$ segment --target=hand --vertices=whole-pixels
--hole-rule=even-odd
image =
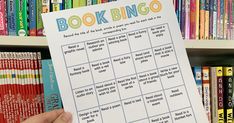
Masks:
[[[56,110],[49,112],[44,113],[34,116],[33,116],[24,121],[23,123],[72,123],[72,115],[70,113],[66,112],[65,113],[63,109],[58,109],[60,110]]]

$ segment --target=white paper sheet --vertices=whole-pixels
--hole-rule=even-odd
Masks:
[[[74,123],[174,123],[208,123],[200,98],[198,94],[186,53],[176,17],[174,13],[173,6],[168,0],[149,0],[145,1],[137,0],[131,0],[104,4],[44,14],[43,19],[49,46],[58,82],[62,97],[65,110],[73,113]]]

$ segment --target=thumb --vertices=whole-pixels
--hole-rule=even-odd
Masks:
[[[53,123],[72,123],[72,117],[71,113],[67,112],[63,112]]]

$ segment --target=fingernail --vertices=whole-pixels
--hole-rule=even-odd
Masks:
[[[72,117],[71,113],[67,112],[64,112],[61,117],[61,119],[65,122],[71,122],[72,118]]]

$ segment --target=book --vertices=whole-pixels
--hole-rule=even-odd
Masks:
[[[232,110],[233,105],[232,101],[233,89],[233,68],[231,67],[223,67],[223,78],[224,94],[224,111],[225,109],[224,113],[225,121],[227,123],[232,123],[233,117],[233,108]]]
[[[51,0],[51,11],[53,12],[54,11],[58,11],[63,10],[63,4],[64,4],[63,0]]]
[[[217,67],[216,71],[217,77],[217,85],[218,89],[217,87],[218,101],[218,122],[220,123],[224,123],[224,108],[223,95],[224,97],[223,92],[224,92],[223,87],[223,67]]]
[[[58,80],[63,104],[65,110],[73,113],[73,123],[82,122],[105,122],[109,123],[136,122],[142,123],[160,120],[159,122],[177,122],[181,123],[194,122],[208,123],[195,83],[193,76],[186,54],[179,27],[176,18],[173,5],[171,1],[139,0],[133,1],[119,1],[67,10],[51,13],[47,13],[42,15],[47,38],[53,60],[56,76]],[[77,18],[83,18],[80,22]],[[163,116],[157,116],[157,114],[163,114]],[[86,21],[88,16],[90,21]],[[186,115],[181,113],[185,111]],[[162,119],[166,116],[169,118]],[[123,99],[123,103],[119,100]],[[87,116],[82,115],[87,113]]]
[[[200,0],[196,0],[196,30],[195,28],[196,32],[195,34],[196,36],[196,40],[200,38],[200,33],[199,35],[200,30],[199,25],[200,27]]]
[[[185,22],[185,39],[190,39],[190,0],[186,0],[186,6],[185,10],[186,8],[186,12],[185,19],[186,19]]]
[[[212,123],[218,123],[218,100],[217,96],[218,98],[217,91],[217,76],[216,69],[218,68],[214,67],[210,67],[210,73],[211,71],[210,75],[210,79],[211,91],[211,119]]]
[[[72,0],[65,0],[65,5],[64,9],[71,9],[72,7]]]
[[[200,33],[199,31],[200,39],[205,39],[205,13],[206,5],[205,1],[207,0],[200,0],[200,18],[199,16],[200,20],[200,31],[199,29]]]
[[[7,11],[8,9],[7,14],[7,20],[8,20],[7,22],[8,34],[14,36],[18,35],[17,34],[16,27],[17,29],[16,24],[17,26],[16,21],[17,21],[16,16],[16,1],[14,0],[8,0],[7,5]]]
[[[196,20],[196,0],[190,0],[190,39],[196,39],[196,23],[197,25]]]
[[[18,0],[16,3],[16,11],[17,15],[16,13],[17,19],[17,35],[20,36],[27,36],[28,34],[28,17],[27,10],[28,6],[27,8],[28,1],[26,0]]]
[[[6,0],[0,0],[0,35],[7,35],[8,33],[7,26],[7,22],[6,17],[7,19],[6,11],[7,13],[6,8]]]
[[[42,0],[37,0],[37,6],[36,4],[37,8],[37,11],[36,9],[37,13],[37,18],[36,16],[37,20],[36,22],[38,23],[36,23],[37,31],[37,36],[43,36],[43,24],[41,16],[42,12]]]
[[[195,80],[197,87],[197,89],[201,98],[202,101],[203,99],[203,95],[202,91],[203,93],[202,86],[202,68],[199,66],[194,66],[193,68],[193,72]]]
[[[35,13],[37,13],[36,9],[37,11],[36,7],[37,3],[36,5],[36,0],[28,0],[29,8],[28,6],[29,16],[28,14],[29,22],[29,35],[32,36],[36,36],[37,34],[37,30],[36,23],[37,19],[36,18],[37,14]]]
[[[42,60],[42,74],[44,85],[44,96],[45,110],[46,112],[51,111],[55,109],[61,109],[62,107],[62,103],[59,90],[58,87],[57,81],[54,70],[53,65],[51,60]]]
[[[212,24],[214,25],[211,25],[213,29],[212,34],[212,39],[216,40],[217,38],[217,0],[214,0],[213,3],[213,20]]]
[[[205,66],[203,66],[202,69],[202,79],[203,95],[203,100],[205,111],[206,111],[209,122],[211,123],[211,108],[210,99],[211,101],[210,94],[210,80],[209,76],[210,74],[209,67]]]
[[[210,22],[209,24],[210,20],[210,9],[209,11],[210,5],[209,0],[205,0],[205,23],[204,28],[205,26],[204,31],[205,29],[204,35],[204,39],[208,40],[209,38],[209,34],[210,30],[209,32]]]
[[[209,32],[209,38],[207,39],[213,39],[213,28],[216,28],[213,23],[214,21],[213,22],[214,16],[214,2],[216,1],[212,0],[209,0],[209,26],[208,24]]]

